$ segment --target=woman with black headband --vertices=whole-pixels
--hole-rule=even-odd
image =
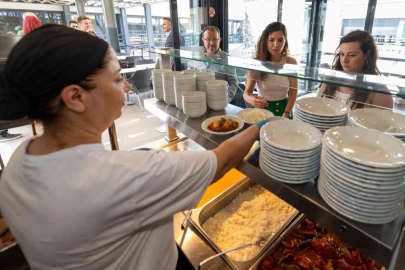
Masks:
[[[15,236],[32,269],[175,269],[177,259],[177,251],[173,236],[173,214],[196,205],[208,185],[222,176],[241,161],[259,135],[259,126],[254,126],[226,141],[213,151],[172,153],[161,151],[106,151],[101,143],[101,135],[121,114],[121,109],[124,104],[124,95],[130,88],[120,74],[120,67],[114,52],[105,41],[74,29],[63,26],[46,25],[25,36],[13,49],[7,61],[5,71],[0,76],[0,120],[17,119],[26,116],[44,122],[44,135],[27,140],[15,151],[2,175],[0,186],[0,196],[1,212]]]

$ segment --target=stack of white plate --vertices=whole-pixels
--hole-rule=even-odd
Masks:
[[[269,176],[279,181],[291,184],[296,184],[305,183],[317,177],[319,173],[322,133],[317,129],[309,124],[298,121],[290,120],[292,121],[275,121],[265,124],[260,131],[261,146],[259,162],[262,169]]]
[[[168,72],[162,73],[163,87],[164,95],[164,99],[167,104],[172,105],[176,105],[175,99],[174,80],[174,76],[181,75],[182,73],[178,71],[170,71],[172,72]]]
[[[188,75],[178,75],[174,77],[174,87],[175,97],[176,107],[180,109],[180,110],[183,109],[182,102],[182,94],[192,91],[196,91],[196,76],[192,74]]]
[[[228,82],[223,80],[210,80],[205,82],[206,87],[207,99],[207,103],[209,108],[213,110],[221,110],[225,108],[228,104]]]
[[[195,74],[196,75],[197,83],[197,90],[200,91],[206,91],[206,84],[205,86],[206,81],[213,80],[215,80],[215,73],[207,72],[200,72]]]
[[[171,72],[171,70],[169,69],[154,69],[156,70],[152,70],[152,79],[154,95],[158,100],[164,100],[164,90],[163,85],[162,74],[167,72]]]
[[[201,71],[202,70],[194,69],[187,69],[189,70],[184,70],[183,69],[182,74],[187,75],[195,75],[196,73],[200,73]]]
[[[397,218],[403,208],[402,204],[405,197],[405,144],[394,137],[375,130],[371,130],[357,127],[347,126],[333,128],[325,132],[323,139],[323,145],[321,161],[321,171],[318,184],[320,194],[327,204],[342,215],[357,221],[370,224],[380,224],[387,223]]]
[[[379,109],[375,108],[365,108],[363,109],[359,109],[352,111],[348,114],[348,120],[347,125],[360,127],[368,129],[374,129],[393,136],[405,142],[405,116],[388,110]]]
[[[203,115],[204,115],[207,110],[206,99],[206,92],[192,91],[191,92],[187,92],[182,94],[182,105],[184,114],[185,114],[190,117],[199,117]]]
[[[296,100],[294,119],[311,124],[317,128],[323,133],[327,130],[333,127],[338,126],[345,126],[347,121],[347,116],[350,110],[348,106],[338,101],[326,98],[312,97]]]

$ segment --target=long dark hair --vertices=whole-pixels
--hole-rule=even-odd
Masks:
[[[365,74],[376,75],[381,75],[376,63],[377,63],[378,54],[377,47],[372,36],[368,32],[359,30],[355,30],[342,37],[338,46],[335,52],[335,55],[332,67],[332,69],[337,70],[344,70],[340,62],[340,47],[343,43],[360,42],[360,48],[364,55],[368,55],[366,62],[361,73]],[[354,93],[352,99],[354,101],[356,101],[352,103],[352,108],[363,108],[365,103],[369,97],[370,93],[369,91],[354,89]],[[327,85],[324,95],[328,97],[333,97],[337,90],[337,86],[333,85]]]
[[[46,25],[31,32],[20,40],[12,50],[7,60],[4,71],[0,71],[0,120],[13,120],[27,116],[32,119],[41,120],[46,123],[51,123],[55,121],[64,105],[63,101],[59,98],[64,87],[76,84],[87,90],[91,90],[95,88],[94,76],[105,67],[108,59],[108,44],[104,41],[85,32],[61,25]]]
[[[282,31],[286,40],[286,42],[282,52],[283,57],[287,57],[289,53],[288,47],[287,32],[286,28],[284,24],[280,22],[274,22],[272,23],[271,23],[266,27],[262,33],[260,38],[256,45],[256,54],[254,59],[262,61],[271,61],[271,55],[267,48],[267,44],[268,38],[272,33],[278,31]]]

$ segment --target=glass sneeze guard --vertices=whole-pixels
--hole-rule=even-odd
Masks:
[[[297,65],[276,63],[260,61],[252,59],[236,58],[238,57],[215,55],[211,56],[200,52],[174,49],[166,50],[160,50],[156,49],[149,52],[178,58],[204,62],[214,64],[242,69],[295,78],[310,81],[365,90],[385,94],[390,94],[399,97],[405,98],[405,79],[401,79],[396,77],[386,77],[382,76],[343,72],[335,70],[322,68],[314,68]]]

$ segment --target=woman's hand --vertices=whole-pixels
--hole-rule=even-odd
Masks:
[[[268,106],[268,102],[265,100],[263,96],[250,96],[249,102],[248,103],[255,107],[260,108],[264,108]]]
[[[291,113],[284,112],[282,116],[288,119],[290,118]]]

